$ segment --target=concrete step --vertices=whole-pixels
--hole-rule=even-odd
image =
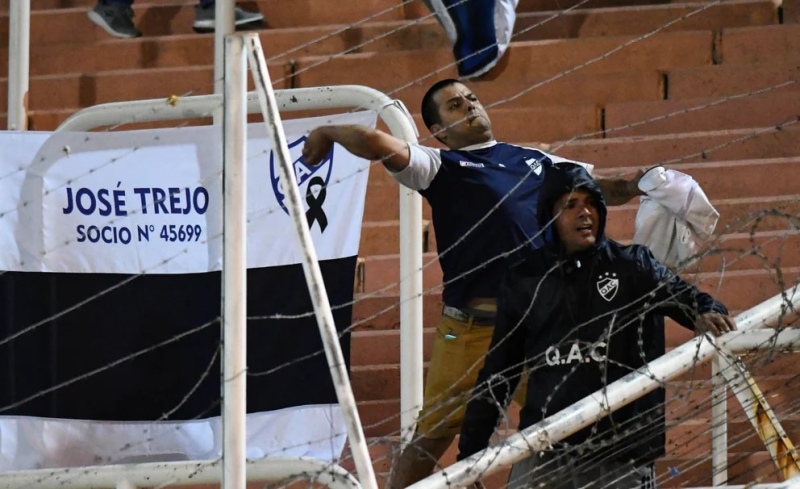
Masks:
[[[131,71],[110,72],[92,75],[71,75],[63,79],[59,77],[34,77],[31,82],[31,110],[38,111],[53,109],[63,110],[70,107],[79,107],[104,102],[163,96],[165,92],[176,93],[206,93],[210,91],[212,77],[210,67],[194,67],[179,75],[170,68],[155,69],[153,73],[138,73]],[[688,60],[704,50],[696,45],[692,50],[692,56],[682,56],[679,62],[669,63],[663,58],[671,56],[671,49],[691,42],[700,43],[698,36],[705,38],[706,33],[698,32],[683,32],[667,34],[636,43],[611,56],[580,70],[580,73],[603,72],[614,71],[612,60],[620,58],[619,54],[626,51],[626,56],[637,57],[637,51],[646,50],[648,42],[651,48],[656,49],[652,44],[659,40],[663,41],[677,36],[669,49],[661,49],[657,56],[651,56],[642,69],[652,69],[667,65],[704,64],[708,59]],[[301,61],[293,67],[282,64],[274,63],[271,67],[271,74],[278,87],[289,86],[292,68],[299,73],[294,81],[300,85],[304,85],[302,79],[311,73],[302,71],[309,66],[319,63],[312,71],[330,63],[345,63],[362,61],[359,56],[370,56],[370,53],[345,56],[335,60],[324,58],[305,58],[309,62]],[[174,44],[173,50],[165,49],[164,62],[188,58],[198,61],[202,54],[197,51],[187,47],[191,42],[185,37]],[[604,47],[594,44],[577,44],[569,51],[577,53],[573,59],[585,58]],[[377,86],[368,79],[360,76],[349,80],[339,80],[331,79],[330,73],[338,66],[329,66],[332,70],[326,70],[325,80],[321,79],[315,84],[345,82],[364,83]],[[153,47],[140,50],[140,55],[119,56],[120,59],[145,60],[150,59],[157,67],[161,61],[154,60]],[[544,46],[534,49],[535,43],[517,43],[515,47],[521,56],[532,49],[539,53],[547,54],[550,46]],[[433,50],[437,63],[429,68],[433,70],[446,63],[451,56],[448,49]],[[557,74],[563,69],[567,69],[579,62],[577,61],[570,66],[562,62],[559,71],[551,73],[539,62],[536,74],[536,79],[552,74]],[[391,65],[397,68],[403,65],[392,59],[392,53],[388,53],[379,58],[387,59]],[[617,64],[616,71],[636,67],[630,63]],[[417,93],[430,83],[417,83],[412,85]],[[127,79],[135,77],[137,81],[131,88],[120,77]],[[651,90],[659,91],[658,81],[654,79],[650,84]],[[408,79],[408,77],[399,78],[399,73],[394,77],[381,77],[385,80],[390,79],[393,85],[396,79]],[[396,89],[384,81],[382,89],[392,91]],[[401,58],[409,53],[393,53]],[[564,59],[564,56],[550,56],[556,59]],[[343,66],[342,70],[352,73],[352,71]],[[385,71],[370,69],[371,73]],[[49,129],[40,124],[39,129]],[[207,55],[210,60],[210,47]],[[570,41],[579,43],[583,40]],[[509,65],[509,70],[516,69]],[[395,95],[403,95],[401,91]],[[418,75],[412,72],[412,77]],[[606,46],[613,49],[612,45]],[[601,40],[607,41],[613,38]]]
[[[729,130],[652,136],[564,141],[542,146],[544,150],[552,152],[566,158],[595,163],[598,168],[635,166],[644,167],[660,164],[672,165],[678,163],[691,163],[709,161],[725,161],[791,157],[800,156],[800,118],[777,126],[747,129]],[[521,142],[520,144],[530,146],[540,146],[534,142]]]
[[[51,75],[31,78],[30,83],[30,111],[59,111],[59,116],[69,109],[73,112],[81,108],[103,103],[147,99],[167,98],[171,95],[200,95],[212,93],[214,84],[212,66],[199,66],[190,68],[162,68],[147,70],[133,70],[113,71],[91,74]],[[281,62],[268,64],[274,88],[288,88],[287,65]],[[0,90],[4,92],[7,88],[7,81],[1,81]],[[7,100],[0,103],[0,111],[5,112]],[[249,89],[253,89],[251,80]]]
[[[100,103],[132,99],[117,88],[125,81],[120,81],[120,74],[126,78],[134,77],[145,82],[154,79],[160,83],[149,88],[133,87],[128,92],[150,97],[161,97],[167,90],[209,94],[213,72],[210,65],[185,69],[179,76],[186,80],[181,83],[164,81],[161,75],[169,80],[178,77],[171,63],[178,59],[208,57],[210,62],[212,48],[202,52],[195,50],[189,37],[183,36],[169,42],[148,54],[149,50],[139,51],[135,44],[120,44],[125,47],[132,46],[130,56],[110,57],[119,66],[127,66],[141,62],[151,65],[152,69],[144,71],[129,70],[104,72],[91,75],[56,75],[34,76],[31,81],[31,93],[39,94],[31,99],[31,122],[38,130],[51,130],[85,103]],[[606,101],[663,100],[662,75],[654,71],[562,77],[532,90],[530,84],[524,82],[500,85],[477,81],[474,88],[487,105],[503,110],[534,105],[552,105],[554,100],[565,101],[563,109],[538,109],[543,113],[570,112],[569,106],[581,106],[587,115],[592,112],[589,106]],[[290,66],[276,61],[269,64],[275,87],[285,88],[291,85]],[[410,97],[402,99],[407,107],[416,113],[423,95],[428,87],[420,85],[409,93]],[[435,144],[417,115],[415,121],[426,144]],[[584,115],[588,130],[597,131],[597,116]],[[69,58],[60,58],[53,64],[59,69],[68,70]],[[142,128],[166,126],[153,123],[136,126]],[[0,100],[0,112],[5,111],[7,99]],[[0,79],[0,91],[6,90],[6,82]],[[184,124],[208,123],[203,121],[183,121]],[[571,136],[575,132],[561,129],[561,133]],[[503,115],[497,115],[498,122],[503,121]],[[514,121],[508,121],[513,128]]]
[[[57,44],[32,44],[31,49],[30,73],[34,76],[44,75],[152,68],[175,68],[214,64],[213,34],[165,34],[163,35],[121,40],[108,37],[88,40],[80,44],[71,44],[65,41]],[[417,24],[390,22],[373,23],[352,27],[338,26],[301,27],[263,30],[258,33],[268,61],[288,60],[306,55],[336,55],[348,52],[370,52],[403,49],[431,49],[447,47],[448,42],[441,29],[434,21]],[[0,51],[0,62],[7,63],[8,49],[4,47]]]
[[[577,73],[556,78],[549,81],[544,76],[530,81],[512,80],[499,84],[493,81],[470,81],[469,86],[487,109],[533,108],[556,105],[566,107],[580,105],[596,105],[606,102],[643,101],[648,100],[653,101],[665,99],[663,74],[655,70],[635,71],[631,70],[612,73],[602,73],[585,75]],[[421,101],[430,84],[417,84],[402,91],[402,100],[413,114],[421,113]],[[427,136],[428,132],[424,125],[419,123],[420,138]]]
[[[623,102],[606,104],[604,110],[604,127],[606,136],[620,137],[667,134],[767,126],[798,116],[800,104],[800,81],[791,81],[775,86],[782,86],[788,90],[772,90],[734,98],[722,99],[690,99],[641,102]]]
[[[665,31],[719,29],[733,27],[777,24],[777,10],[771,2],[762,0],[734,0],[714,5],[701,2],[691,2],[644,6],[638,5],[607,8],[595,8],[587,5],[583,8],[564,11],[560,8],[547,11],[533,12],[518,11],[513,40],[522,41],[562,38],[627,35],[639,35],[661,28]],[[240,3],[249,10],[264,13],[267,27],[273,29],[290,29],[308,27],[359,25],[375,22],[404,21],[408,26],[412,17],[398,0],[374,0],[343,8],[322,8],[315,6],[304,11],[263,0]],[[87,20],[86,11],[94,3],[84,3],[74,6],[57,6],[50,9],[33,8],[31,19],[31,38],[33,45],[77,44],[108,39],[108,35]],[[150,1],[134,4],[135,22],[145,37],[191,34],[194,17],[194,4],[185,2]],[[413,20],[417,25],[426,24],[424,32],[432,28],[438,32],[433,36],[446,43],[442,29],[430,14],[424,9],[423,17]],[[1,46],[6,46],[8,17],[4,12],[0,17]],[[366,40],[376,37],[367,29],[362,39]],[[406,25],[398,25],[394,29],[401,32]],[[410,38],[410,32],[398,35]],[[326,33],[322,30],[318,37],[323,37]]]
[[[264,15],[267,28],[292,28],[403,20],[405,16],[402,2],[395,0],[371,0],[350,3],[334,8],[320,8],[314,0],[303,0],[289,3],[264,0],[238,2],[240,6],[251,11],[259,11]],[[44,9],[33,9],[31,17],[31,40],[39,45],[66,43],[76,44],[108,39],[109,35],[89,21],[86,15],[87,9],[93,6],[94,2],[88,2],[79,7]],[[134,3],[134,22],[146,37],[181,34],[191,34],[195,13],[193,2],[158,1],[143,3]],[[0,46],[7,46],[8,34],[8,13],[0,14]]]
[[[783,21],[788,24],[800,24],[800,0],[784,0],[782,3]]]
[[[790,60],[777,60],[772,62],[738,64],[730,63],[704,67],[682,68],[669,69],[666,75],[667,87],[664,92],[664,99],[676,100],[700,98],[714,98],[738,95],[777,86],[787,82],[800,79],[800,64]],[[792,90],[795,85],[787,85],[779,90]]]
[[[354,296],[355,302],[353,308],[353,325],[354,331],[390,330],[400,328],[399,296],[395,294],[369,294],[361,293]],[[442,310],[441,292],[429,292],[423,294],[423,325],[434,326]],[[437,263],[430,266],[438,266]]]
[[[640,35],[659,29],[666,32],[696,30],[715,30],[743,26],[753,26],[778,24],[777,8],[771,2],[747,0],[735,0],[712,5],[692,2],[644,6],[638,5],[591,9],[593,8],[577,9],[568,11],[556,10],[548,12],[518,14],[515,25],[513,41],[526,41],[546,39],[611,36]]]
[[[542,11],[559,10],[578,7],[583,8],[602,8],[635,5],[643,5],[668,4],[672,2],[661,0],[538,0],[521,0],[517,8],[517,12]],[[31,0],[31,10],[44,10],[64,8],[90,7],[95,4],[94,0]],[[420,15],[429,13],[421,0],[410,0],[403,6]],[[174,0],[142,0],[139,4],[167,4],[184,3],[188,5],[195,5],[192,1],[181,2]],[[9,0],[0,0],[0,12],[7,12],[9,8]],[[245,5],[257,3],[251,0],[239,3]],[[676,0],[671,3],[682,3],[682,0]],[[391,8],[391,4],[387,4],[387,8]]]
[[[762,27],[746,27],[725,29],[721,35],[718,61],[723,64],[734,63],[744,64],[751,63],[765,63],[769,62],[784,63],[791,61],[800,61],[800,47],[796,41],[800,36],[800,24],[795,23]]]
[[[49,125],[56,125],[79,108],[102,103],[149,98],[166,98],[173,94],[204,94],[213,92],[213,70],[208,66],[181,69],[161,68],[143,71],[130,70],[98,73],[91,75],[51,75],[32,78],[30,91],[40,95],[31,98],[30,106],[35,127],[39,130],[55,129]],[[600,123],[599,113],[594,106],[585,105],[574,107],[546,107],[535,109],[525,109],[533,113],[521,113],[519,109],[493,109],[491,114],[497,131],[504,131],[521,138],[526,134],[520,117],[529,115],[541,121],[537,129],[543,140],[556,140],[571,137],[577,131],[599,135]],[[288,65],[276,62],[269,65],[275,88],[289,88]],[[124,81],[134,76],[140,83],[130,86]],[[7,100],[0,101],[0,112],[5,111]],[[414,116],[418,127],[425,127],[418,116]],[[5,90],[6,84],[0,80],[0,90]],[[140,127],[153,127],[157,124],[147,124]],[[200,123],[200,121],[185,121],[189,123]]]
[[[723,65],[670,70],[665,88],[665,78],[656,71],[611,73],[584,76],[576,74],[567,75],[538,86],[520,82],[499,84],[492,82],[476,82],[471,85],[487,106],[499,108],[551,105],[554,99],[567,106],[633,101],[660,100],[667,96],[672,100],[702,97],[727,97],[782,85],[768,94],[780,99],[776,92],[792,92],[800,75],[800,68],[797,64],[779,65]],[[156,58],[149,58],[148,49],[141,50],[141,59],[151,59],[155,70],[140,73],[128,70],[91,75],[35,76],[32,80],[32,93],[39,94],[31,100],[33,125],[39,130],[52,130],[82,104],[88,104],[130,99],[124,92],[159,97],[168,92],[184,92],[209,93],[212,75],[210,66],[192,68],[178,76],[169,68],[157,68],[162,64],[169,64],[177,58],[196,56],[190,36],[183,36],[152,51],[158,53]],[[415,113],[427,85],[408,90],[404,102]],[[271,63],[271,76],[282,86],[288,86],[289,79],[280,79],[289,74],[281,63]],[[137,88],[127,89],[123,80],[134,77],[145,82],[139,85],[153,85],[150,89]],[[610,129],[618,124],[609,123],[607,114],[606,135],[615,137],[619,133]],[[210,39],[206,36],[199,43],[207,42],[209,51],[201,55],[210,57]],[[428,137],[426,129],[418,122],[422,139]],[[137,58],[134,53],[112,59],[128,59]],[[0,98],[0,112],[5,111],[6,100]],[[693,116],[697,111],[682,117],[674,116],[669,121]],[[134,46],[130,43],[110,41],[121,46]],[[0,91],[5,91],[5,81],[0,80]],[[693,100],[687,107],[699,107],[698,103]],[[186,81],[178,85],[174,81],[177,77]],[[761,98],[766,95],[747,97],[742,100]],[[64,107],[76,107],[72,109],[49,110]],[[70,63],[66,57],[61,65]],[[723,103],[716,111],[730,103]],[[141,125],[149,128],[157,124]],[[532,134],[542,141],[538,134]]]
[[[644,39],[628,36],[620,36],[512,43],[508,52],[508,66],[496,79],[498,84],[513,80],[517,82],[539,80],[573,70],[581,75],[630,71],[665,70],[669,68],[711,65],[713,33],[709,31],[689,31],[660,34]],[[368,53],[348,55],[334,59],[310,57],[298,60],[296,66],[296,86],[302,87],[344,83],[359,83],[387,92],[394,97],[406,100],[405,90],[426,88],[438,79],[456,76],[450,49],[384,53],[379,55]]]
[[[772,91],[789,91],[797,87],[786,83],[800,79],[800,64],[792,62],[782,63],[777,62],[766,64],[730,64],[670,69],[665,73],[654,70],[642,71],[627,70],[616,73],[603,73],[583,76],[580,71],[551,79],[545,76],[523,82],[510,79],[501,83],[490,81],[471,81],[469,85],[487,108],[517,108],[557,104],[563,106],[590,104],[602,105],[614,102],[669,100],[727,97],[784,85]],[[426,83],[403,89],[403,101],[413,113],[419,113],[421,100],[428,87]],[[421,137],[427,136],[427,130],[420,124]]]

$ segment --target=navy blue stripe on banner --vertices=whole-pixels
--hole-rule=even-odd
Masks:
[[[0,346],[0,415],[21,415],[115,421],[186,420],[220,415],[220,273],[180,275],[141,275],[22,273],[7,272],[0,277],[0,340],[63,311],[108,289],[113,290]],[[301,264],[249,270],[248,280],[248,412],[262,412],[298,405],[337,403]],[[320,262],[331,305],[335,306],[352,302],[356,256]],[[89,377],[34,398],[15,407],[10,406],[133,354],[211,322],[210,326]],[[333,309],[337,330],[344,331],[351,325],[352,305]],[[340,342],[349,367],[350,334],[343,334]],[[295,319],[251,319],[258,316],[303,314],[307,316]],[[128,279],[125,285],[113,287]]]

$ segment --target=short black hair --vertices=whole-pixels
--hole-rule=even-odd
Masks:
[[[450,78],[451,79],[444,79],[437,82],[430,87],[423,97],[421,105],[421,112],[424,123],[428,129],[435,124],[441,123],[438,105],[435,103],[434,98],[437,93],[442,89],[461,82],[458,80]]]

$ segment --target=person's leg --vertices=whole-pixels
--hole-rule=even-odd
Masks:
[[[133,12],[132,8],[133,0],[100,0],[87,14],[90,20],[103,29],[109,34],[115,37],[122,38],[133,38],[140,37],[141,33],[135,26],[133,22]]]
[[[443,316],[437,328],[427,374],[422,409],[419,416],[414,440],[401,454],[393,468],[388,487],[392,489],[402,489],[430,475],[436,466],[438,460],[447,449],[461,429],[467,402],[471,395],[490,342],[493,328],[489,326],[476,326]]]
[[[562,453],[556,453],[548,451],[535,454],[518,462],[512,466],[507,485],[507,489],[537,489],[541,488],[554,489],[576,489],[581,486],[573,486],[570,477],[570,471],[569,464]]]
[[[588,489],[656,489],[656,483],[653,464],[637,465],[632,461],[626,462],[611,460],[604,460],[581,463],[579,458],[573,458],[574,470],[576,487],[584,487]]]
[[[402,451],[397,461],[392,467],[387,485],[387,489],[402,489],[425,478],[433,472],[440,458],[454,440],[454,436],[447,436],[439,438],[415,437],[410,444]]]
[[[216,24],[215,20],[215,0],[200,0],[196,8],[196,18],[193,27],[196,32],[213,32]],[[248,12],[237,6],[234,9],[234,22],[235,28],[243,28],[256,27],[263,24],[264,16],[259,12]]]

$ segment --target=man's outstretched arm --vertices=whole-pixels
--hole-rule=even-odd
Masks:
[[[638,187],[638,183],[644,172],[640,170],[635,177],[630,180],[626,180],[621,178],[597,178],[597,183],[600,188],[607,205],[613,206],[625,204],[635,197],[640,196],[645,194]]]
[[[410,157],[408,143],[382,131],[361,125],[330,125],[315,128],[308,136],[302,153],[307,163],[311,165],[319,164],[330,151],[334,144],[337,143],[356,156],[375,161],[381,160],[387,168],[396,172],[402,171],[408,166]]]

